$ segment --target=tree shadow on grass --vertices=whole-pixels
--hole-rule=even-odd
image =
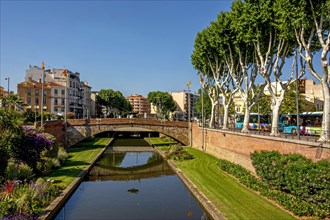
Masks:
[[[106,146],[99,144],[101,145],[85,146],[78,146],[70,148],[67,149],[67,152],[70,153],[83,152],[81,151],[92,150],[97,149],[105,147]]]
[[[44,178],[48,178],[53,179],[53,178],[57,179],[57,178],[61,179],[65,179],[67,177],[78,177],[81,171],[83,171],[85,167],[86,167],[91,163],[88,163],[84,161],[73,161],[67,160],[69,161],[66,161],[64,166],[58,169],[53,171],[44,177]],[[61,180],[55,180],[55,183],[61,182]]]

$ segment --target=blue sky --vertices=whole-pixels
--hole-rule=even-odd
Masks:
[[[16,85],[24,80],[25,70],[31,65],[40,66],[43,59],[47,68],[65,68],[81,74],[81,80],[88,81],[93,90],[108,89],[119,90],[126,96],[134,93],[145,95],[149,92],[158,90],[171,92],[186,89],[186,82],[191,80],[192,84],[191,90],[196,92],[199,87],[199,78],[191,63],[191,55],[196,34],[208,26],[222,10],[230,10],[231,0],[206,1],[202,0],[183,0],[109,1],[7,1],[1,0],[0,53],[1,57],[0,62],[1,86],[7,89],[7,82],[4,78],[10,76],[10,89],[16,91]]]

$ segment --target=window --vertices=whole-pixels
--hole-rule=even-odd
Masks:
[[[54,94],[57,95],[58,95],[58,89],[54,89]]]
[[[27,104],[30,105],[31,103],[31,97],[27,97]]]
[[[31,96],[31,89],[27,89],[27,95],[30,96]]]
[[[65,95],[65,90],[63,88],[61,91],[62,96],[63,95]]]
[[[65,105],[65,99],[61,99],[61,105]]]
[[[56,112],[57,114],[58,110],[57,107],[54,107],[54,112]]]
[[[35,105],[39,105],[39,98],[37,97],[35,97]]]
[[[39,96],[39,90],[37,89],[35,89],[35,96]]]
[[[58,105],[58,99],[56,97],[54,100],[54,105]]]
[[[43,101],[43,105],[46,105],[46,98],[44,98]]]

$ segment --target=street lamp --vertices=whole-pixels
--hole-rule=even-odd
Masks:
[[[6,77],[5,80],[8,80],[8,96],[10,92],[10,77]]]
[[[202,102],[202,148],[205,152],[204,143],[204,104],[203,95],[204,91],[203,93],[204,80],[203,76],[200,77],[201,89],[201,94],[202,98],[201,96]]]
[[[41,78],[42,87],[41,102],[41,128],[43,128],[43,124],[44,110],[44,68],[45,70],[44,65],[44,61],[42,61],[42,66],[41,64],[42,72],[42,78],[41,76],[42,80]]]

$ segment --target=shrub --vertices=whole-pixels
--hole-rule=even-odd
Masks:
[[[10,161],[8,164],[6,171],[6,179],[11,180],[28,180],[32,178],[33,176],[33,171],[31,167],[30,167],[25,163],[17,163],[13,161]]]
[[[55,158],[58,156],[59,148],[59,144],[55,137],[53,135],[46,133],[46,138],[48,138],[52,143],[49,149],[45,149],[42,153],[41,155],[44,157]]]
[[[0,146],[0,184],[1,182],[1,177],[3,177],[4,176],[5,172],[8,162],[9,155],[7,149],[5,148]]]
[[[37,162],[41,161],[41,153],[45,150],[50,150],[52,145],[53,144],[51,140],[47,138],[44,134],[36,131],[32,128],[28,127],[24,127],[24,132],[20,141],[19,141],[13,145],[12,150],[13,155],[16,160],[22,161],[26,163],[35,170],[36,170]]]
[[[330,179],[330,163],[326,160],[315,163],[299,154],[285,154],[281,155],[279,152],[271,151],[263,151],[251,154],[252,161],[258,175],[263,180],[271,186],[271,188],[275,189],[287,194],[291,198],[295,197],[296,199],[294,203],[286,205],[287,201],[279,199],[283,203],[287,206],[292,205],[292,211],[298,215],[312,215],[321,217],[330,216],[330,189],[329,185]]]
[[[65,162],[68,157],[69,159],[69,155],[64,148],[60,147],[59,150],[57,158],[58,158],[61,164],[65,164],[63,163]]]
[[[42,161],[37,163],[37,168],[39,172],[43,174],[47,174],[51,172],[54,168],[57,168],[61,166],[60,160],[57,158],[44,158]]]
[[[38,215],[42,212],[43,208],[47,206],[59,193],[61,188],[54,184],[50,181],[45,181],[41,179],[34,183],[24,183],[20,184],[19,182],[8,181],[1,189],[0,211],[0,215],[5,219],[15,219],[15,216],[19,216],[25,219],[37,219],[36,215]],[[23,217],[26,216],[26,218]]]
[[[166,155],[167,158],[172,159],[178,161],[189,160],[195,158],[189,153],[188,153],[186,149],[185,149],[181,146],[173,146],[169,148],[169,152]]]

